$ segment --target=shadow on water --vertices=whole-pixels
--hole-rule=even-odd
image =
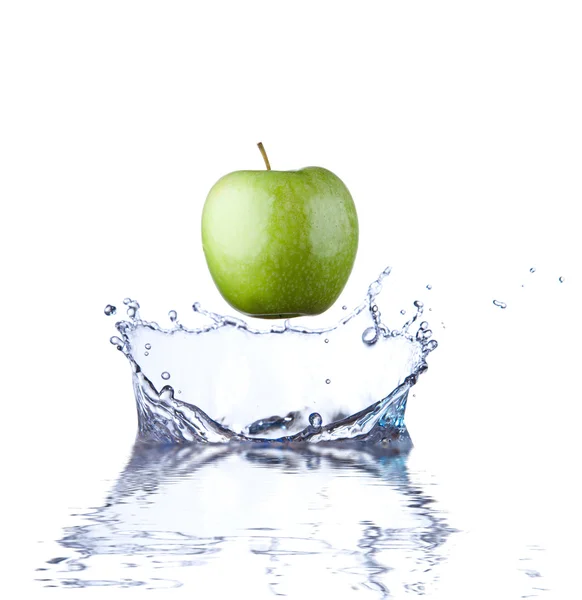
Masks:
[[[44,586],[73,588],[95,586],[161,588],[196,587],[197,591],[212,593],[219,584],[224,594],[243,585],[245,593],[260,597],[274,595],[297,595],[309,584],[310,594],[318,592],[363,597],[389,597],[400,591],[423,593],[431,587],[446,553],[441,550],[453,529],[448,525],[444,514],[436,509],[424,483],[408,467],[409,449],[320,444],[289,447],[251,444],[229,445],[152,446],[137,442],[129,460],[103,506],[84,516],[85,523],[67,529],[59,544],[66,552],[48,561],[37,577]]]

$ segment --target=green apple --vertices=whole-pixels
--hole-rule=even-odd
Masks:
[[[220,293],[233,308],[247,315],[264,318],[288,318],[322,313],[335,302],[347,282],[355,260],[358,243],[358,220],[355,206],[349,190],[336,175],[324,168],[309,167],[294,171],[271,171],[263,146],[259,144],[268,169],[259,171],[245,170],[227,174],[214,185],[207,196],[202,215],[202,243],[209,270]]]

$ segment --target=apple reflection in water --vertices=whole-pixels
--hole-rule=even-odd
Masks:
[[[442,547],[452,531],[443,514],[433,509],[433,500],[407,466],[409,452],[358,443],[308,445],[291,447],[251,444],[165,446],[136,443],[132,456],[102,507],[85,516],[81,525],[68,528],[52,558],[38,575],[46,585],[62,587],[91,587],[100,586],[156,588],[182,587],[213,598],[242,593],[245,597],[262,598],[273,593],[304,598],[305,580],[310,582],[308,597],[325,597],[326,592],[336,597],[376,598],[387,593],[405,589],[431,589],[443,558]]]

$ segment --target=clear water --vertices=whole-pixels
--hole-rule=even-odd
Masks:
[[[406,598],[418,595],[443,598],[524,598],[543,597],[556,581],[540,524],[543,516],[535,502],[536,495],[522,483],[502,498],[503,510],[487,490],[497,480],[507,483],[508,470],[490,460],[487,466],[477,465],[462,475],[468,487],[455,502],[447,492],[447,477],[436,477],[422,466],[424,457],[415,457],[416,449],[400,452],[350,440],[342,443],[277,446],[252,443],[169,445],[137,443],[128,462],[101,505],[77,517],[77,524],[65,529],[64,534],[34,574],[38,586],[64,588],[98,587],[182,590],[197,597],[302,598]],[[524,530],[521,517],[533,508],[537,518]]]
[[[393,554],[418,571],[404,584],[411,588],[429,585],[434,576],[433,569],[442,559],[442,546],[453,531],[445,517],[430,509],[431,498],[410,479],[405,456],[386,451],[310,444],[293,448],[272,448],[246,442],[238,445],[211,445],[167,446],[136,444],[131,458],[103,505],[87,516],[85,524],[68,529],[60,542],[63,554],[51,558],[37,575],[44,584],[68,587],[108,586],[158,588],[180,588],[193,570],[197,588],[215,588],[211,581],[223,570],[239,574],[235,556],[265,577],[261,586],[251,582],[251,589],[259,587],[278,595],[300,593],[310,572],[320,574],[311,585],[333,592],[352,588],[368,592],[367,597],[380,597],[389,589],[391,577],[386,558]],[[368,486],[357,513],[349,510],[349,481],[342,481],[341,474],[350,473]],[[254,481],[267,469],[268,489],[254,489]],[[302,502],[289,488],[294,484],[301,486]]]
[[[577,510],[578,487],[562,444],[565,436],[554,426],[528,438],[522,434],[534,420],[511,418],[511,393],[499,386],[487,397],[467,397],[465,417],[475,412],[488,426],[486,439],[459,438],[445,412],[431,411],[437,440],[452,440],[449,449],[412,444],[404,420],[408,396],[436,346],[421,301],[395,306],[382,292],[389,270],[371,285],[364,302],[331,327],[313,330],[287,323],[262,332],[235,318],[209,313],[196,304],[193,316],[203,324],[188,329],[174,310],[168,314],[169,329],[141,319],[139,303],[127,297],[123,303],[129,319],[117,323],[118,333],[110,340],[131,365],[139,419],[139,435],[128,461],[95,508],[78,510],[56,542],[45,541],[34,574],[35,586],[51,588],[165,589],[191,597],[388,598],[576,598],[579,545]],[[515,315],[516,298],[504,296],[512,310],[499,311],[486,296],[487,309],[496,315]],[[500,367],[491,362],[477,362],[472,378]],[[433,397],[430,406],[442,406],[442,398]],[[464,328],[457,339],[466,340]]]
[[[404,419],[409,390],[427,368],[426,357],[438,346],[427,321],[421,320],[423,302],[415,301],[413,316],[394,327],[385,322],[379,307],[383,285],[390,272],[388,267],[369,287],[364,301],[333,326],[315,329],[304,326],[298,319],[264,329],[253,328],[241,319],[204,310],[197,302],[193,306],[194,313],[203,320],[201,326],[190,328],[182,323],[174,309],[169,312],[170,328],[141,319],[139,302],[128,297],[124,301],[129,319],[115,323],[119,334],[111,338],[111,343],[126,356],[131,366],[139,423],[140,440],[173,443],[220,443],[238,441],[270,441],[282,443],[357,440],[383,444],[407,445],[408,439]],[[109,304],[105,312],[113,315]]]

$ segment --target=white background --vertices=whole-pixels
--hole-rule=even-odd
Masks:
[[[115,319],[103,316],[103,307],[129,296],[140,300],[145,317],[162,320],[171,307],[185,315],[194,299],[217,311],[227,310],[207,272],[200,241],[200,215],[207,191],[219,177],[233,170],[264,168],[256,143],[263,140],[274,170],[319,165],[338,173],[352,192],[359,213],[361,241],[353,275],[338,305],[360,303],[369,282],[388,264],[394,267],[393,288],[409,306],[419,296],[434,310],[428,316],[440,344],[408,407],[408,424],[417,447],[431,450],[431,468],[443,473],[449,464],[486,466],[488,453],[497,449],[526,465],[532,451],[561,484],[573,480],[580,418],[580,202],[582,198],[582,10],[578,2],[340,2],[252,2],[3,2],[0,9],[0,126],[2,430],[5,489],[2,516],[11,541],[3,544],[9,582],[27,582],[36,556],[35,540],[58,538],[72,507],[96,506],[126,460],[135,435],[136,417],[128,365],[108,342]],[[508,303],[506,311],[492,305],[495,297]],[[548,482],[548,502],[556,500]]]

